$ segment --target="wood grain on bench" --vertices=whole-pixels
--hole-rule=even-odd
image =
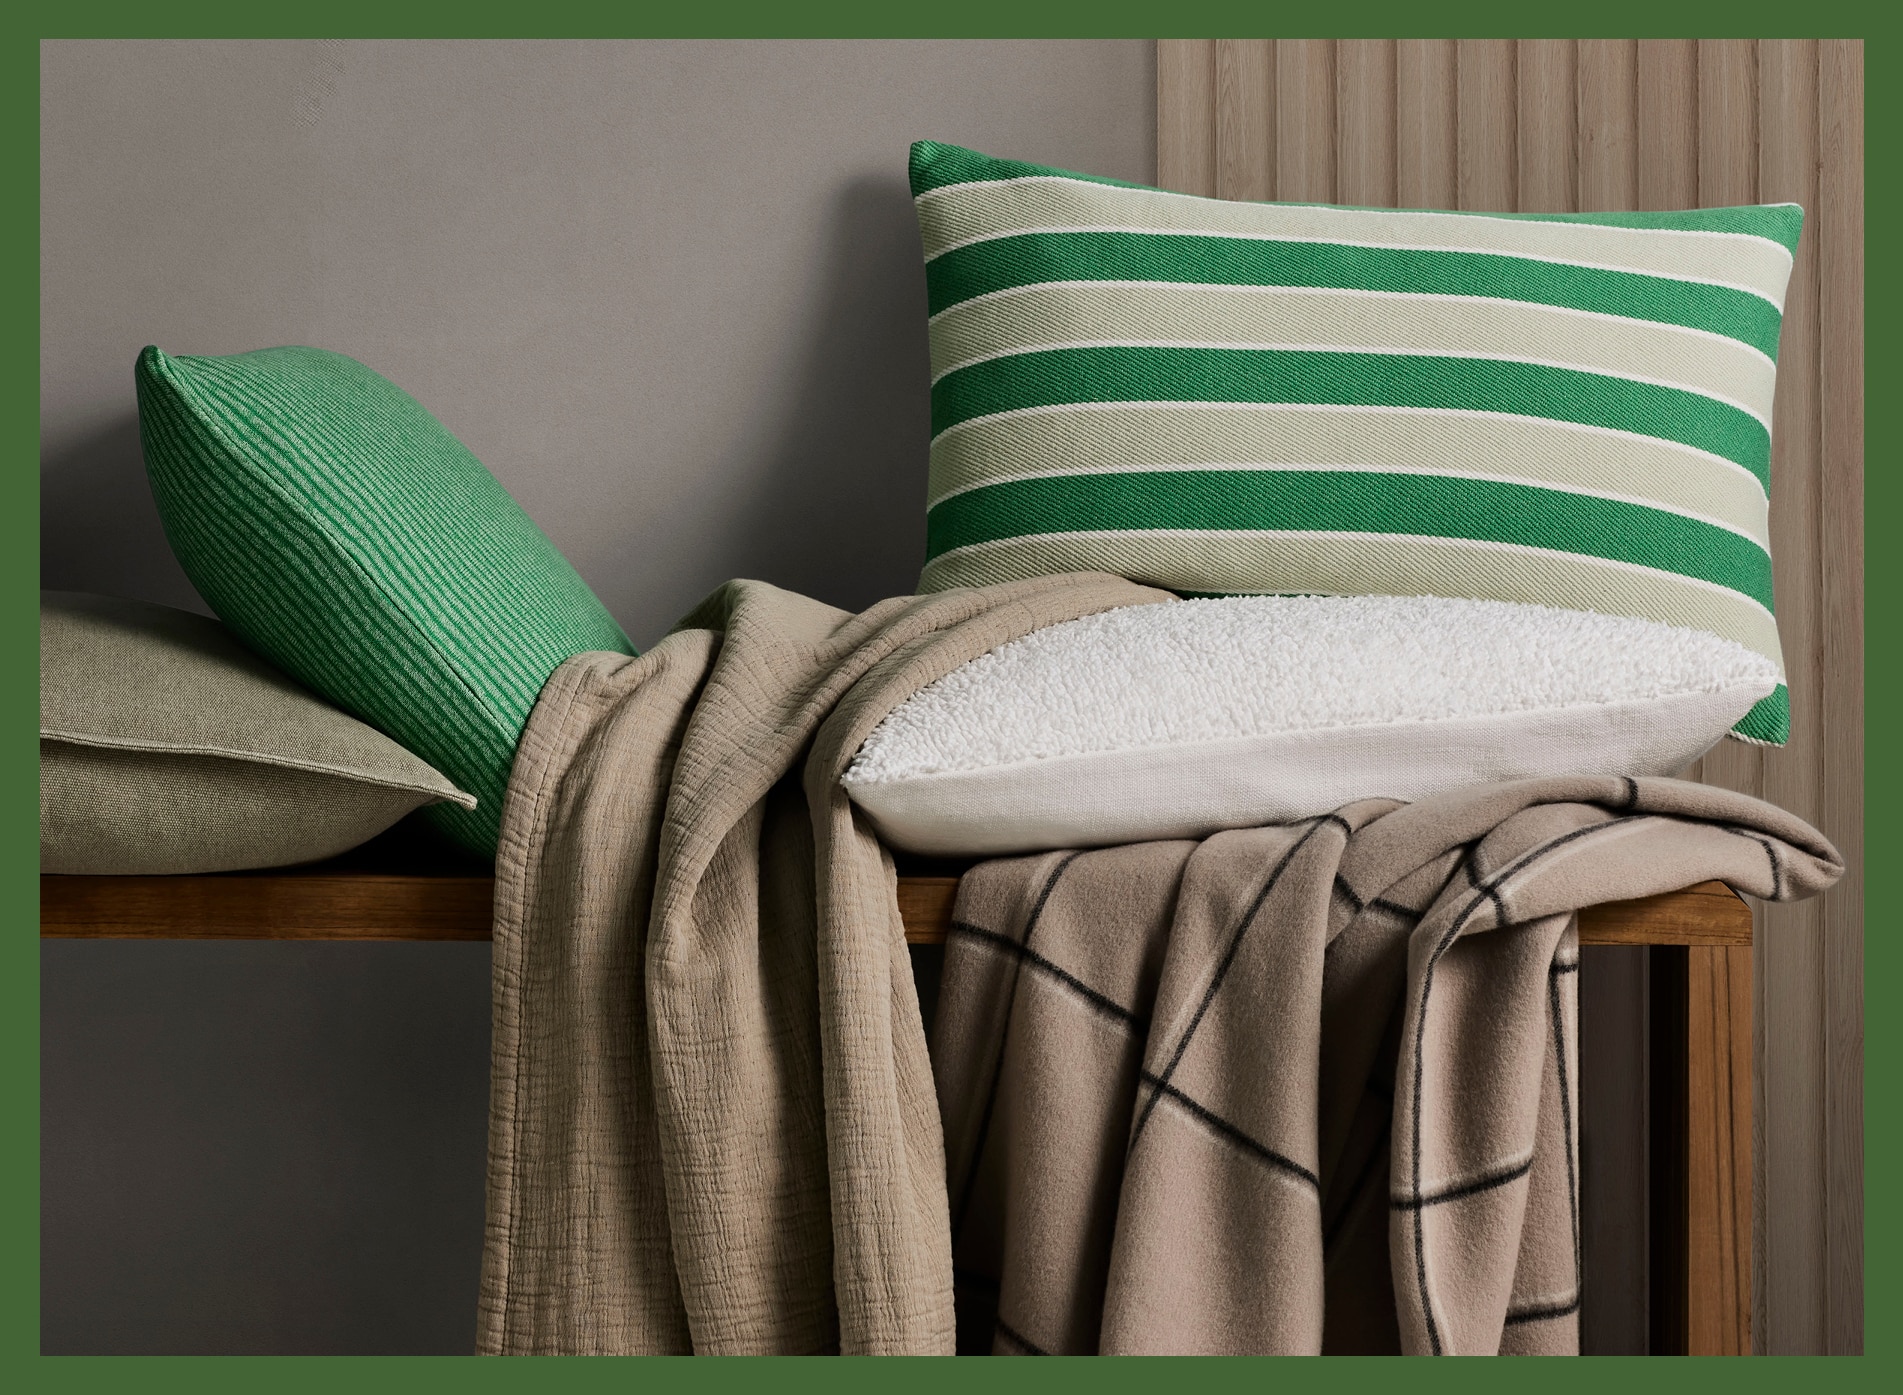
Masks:
[[[45,876],[41,878],[41,934],[47,938],[379,940],[488,940],[494,879],[486,876],[414,875],[356,871],[282,871],[198,876]],[[1589,908],[1581,913],[1580,943],[1614,945],[1742,946],[1751,943],[1751,911],[1735,892],[1720,882],[1707,882],[1681,891]],[[945,941],[958,879],[951,876],[906,876],[899,879],[898,896],[908,942],[921,946]]]

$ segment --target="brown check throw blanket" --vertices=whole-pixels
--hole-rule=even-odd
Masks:
[[[1580,1299],[1574,911],[1717,878],[1765,899],[1799,899],[1827,888],[1842,871],[1837,852],[1804,822],[1751,798],[1675,780],[1579,778],[1495,785],[1408,805],[1368,800],[1301,824],[981,864],[960,883],[932,1047],[948,1155],[960,1350],[1029,1353],[1576,1353]]]

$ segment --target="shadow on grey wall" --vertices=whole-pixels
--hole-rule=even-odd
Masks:
[[[210,614],[171,552],[146,480],[136,412],[128,410],[105,426],[49,451],[41,471],[41,586],[46,589],[82,591],[139,598]],[[125,364],[126,384],[130,397],[132,362]]]
[[[765,464],[747,498],[735,500],[730,549],[746,574],[856,612],[888,596],[913,592],[924,559],[926,470],[930,431],[927,301],[918,230],[908,189],[901,178],[863,177],[848,183],[839,196],[828,241],[826,265],[815,270],[817,290],[812,330],[782,398],[786,415],[770,429]]]

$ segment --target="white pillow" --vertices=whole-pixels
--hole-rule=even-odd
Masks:
[[[972,856],[1183,837],[1307,817],[1371,795],[1410,800],[1475,783],[1571,773],[1670,775],[1704,752],[1779,681],[1775,663],[1733,641],[1647,620],[1485,600],[1379,597],[1239,597],[1131,607],[1051,626],[968,662],[898,706],[867,739],[841,782],[889,845],[927,855]]]

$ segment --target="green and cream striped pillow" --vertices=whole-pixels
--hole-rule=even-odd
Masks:
[[[925,142],[912,147],[911,180],[924,242],[931,316],[932,434],[924,591],[1081,569],[1101,569],[1190,594],[1425,594],[1515,601],[1638,617],[1714,632],[1783,664],[1773,612],[1767,518],[1771,412],[1782,305],[1803,215],[1796,205],[1624,214],[1512,215],[1235,203],[1163,192]],[[1742,739],[1777,745],[1788,739],[1788,692],[1782,684],[1733,728]]]
[[[353,358],[316,348],[288,347],[220,357],[170,357],[148,346],[135,366],[142,443],[155,499],[175,555],[207,603],[247,644],[316,692],[395,739],[479,798],[475,809],[433,804],[426,815],[478,852],[493,853],[516,743],[547,676],[568,657],[587,650],[632,651],[623,631],[567,561],[480,461],[410,395]]]

